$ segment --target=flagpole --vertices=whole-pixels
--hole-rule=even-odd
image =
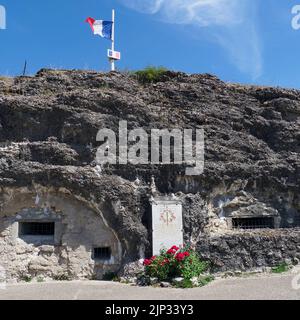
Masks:
[[[113,8],[112,13],[112,40],[111,38],[112,42],[112,46],[111,49],[114,53],[115,46],[114,44],[115,38],[115,11]],[[111,71],[115,71],[115,61],[114,59],[110,59],[111,65]]]

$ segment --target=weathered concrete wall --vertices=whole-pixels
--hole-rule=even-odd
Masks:
[[[106,271],[116,271],[120,266],[122,253],[120,244],[114,232],[108,228],[101,216],[70,195],[62,194],[39,194],[29,193],[25,188],[16,190],[10,194],[6,194],[6,200],[2,206],[0,214],[0,264],[5,268],[8,279],[25,279],[41,275],[52,278],[70,278],[74,279],[85,278],[101,278]],[[45,236],[23,236],[18,233],[20,221],[55,221],[55,233],[53,241]],[[94,247],[111,247],[111,260],[98,261],[91,258]]]

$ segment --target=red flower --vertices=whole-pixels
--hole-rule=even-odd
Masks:
[[[190,256],[190,253],[186,251],[182,253],[187,257]]]
[[[175,257],[176,260],[179,261],[179,262],[184,260],[186,256],[185,255],[184,253],[179,252]]]
[[[175,254],[177,250],[171,249],[170,248],[167,252],[167,254],[171,254],[174,255]]]
[[[153,260],[145,259],[143,263],[146,267],[147,266],[151,265],[152,261]]]
[[[156,259],[156,256],[152,256],[150,260],[153,261]]]
[[[167,254],[171,254],[174,255],[179,249],[179,247],[178,247],[174,245],[174,246],[171,247],[167,252]]]

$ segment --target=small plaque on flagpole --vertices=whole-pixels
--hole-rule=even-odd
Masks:
[[[121,53],[117,51],[114,51],[110,49],[108,49],[108,58],[111,59],[116,60],[120,60],[121,58]]]

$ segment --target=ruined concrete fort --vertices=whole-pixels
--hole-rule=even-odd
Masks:
[[[298,263],[300,255],[300,91],[287,89],[228,84],[211,75],[189,75],[182,73],[167,71],[155,82],[145,83],[131,73],[51,70],[44,69],[31,77],[0,78],[0,265],[10,280],[25,280],[30,277],[43,276],[55,279],[101,279],[108,272],[118,272],[127,264],[152,255],[153,249],[153,237],[164,237],[159,232],[154,232],[152,215],[163,201],[176,209],[164,211],[160,218],[169,225],[174,219],[176,211],[182,214],[182,222],[177,225],[178,230],[182,229],[182,241],[194,247],[204,260],[209,261],[212,271],[249,270],[273,266],[286,261]],[[142,128],[146,131],[153,129],[203,129],[205,138],[204,151],[204,171],[196,175],[186,175],[186,163],[150,164],[99,164],[96,159],[97,148],[102,144],[96,138],[98,131],[104,127],[118,133],[120,121],[127,121],[128,129]]]

